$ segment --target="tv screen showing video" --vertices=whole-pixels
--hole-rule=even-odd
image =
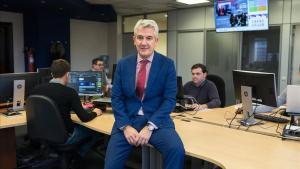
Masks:
[[[268,30],[268,0],[215,0],[214,6],[215,12],[215,18],[216,32],[220,32],[241,31],[264,30]]]

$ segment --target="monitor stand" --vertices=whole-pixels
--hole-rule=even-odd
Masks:
[[[24,104],[25,88],[25,80],[14,80],[14,84],[13,97],[13,106],[12,110],[15,111],[23,110],[24,108]]]
[[[252,103],[252,87],[246,86],[241,86],[241,95],[243,111],[243,118],[240,122],[241,125],[246,126],[250,126],[259,124],[259,122],[258,122],[254,119]]]

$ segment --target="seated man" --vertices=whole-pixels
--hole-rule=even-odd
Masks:
[[[196,64],[191,67],[192,77],[192,81],[188,82],[184,85],[184,94],[192,96],[196,99],[197,103],[198,104],[193,104],[193,108],[196,110],[200,110],[208,108],[215,108],[220,107],[221,103],[217,89],[214,83],[206,79],[207,73],[207,69],[205,65],[201,64]]]
[[[109,84],[107,76],[104,69],[104,64],[103,60],[100,59],[100,58],[96,58],[92,60],[92,66],[91,71],[96,71],[102,74],[103,80],[103,87],[104,95],[108,95],[107,94],[109,90],[110,87],[111,89],[111,85]]]
[[[38,86],[32,91],[31,95],[42,95],[48,97],[54,101],[57,105],[66,128],[70,136],[66,142],[66,144],[72,144],[77,142],[88,137],[90,138],[87,142],[82,145],[79,150],[79,154],[82,158],[95,143],[99,139],[100,135],[96,132],[77,124],[74,124],[71,119],[70,111],[74,111],[77,115],[81,121],[86,122],[90,121],[96,117],[101,115],[102,111],[96,108],[90,113],[86,112],[83,108],[79,97],[77,92],[73,89],[65,85],[67,85],[70,68],[69,64],[66,60],[58,59],[59,60],[54,60],[51,66],[51,70],[53,78],[50,82]]]

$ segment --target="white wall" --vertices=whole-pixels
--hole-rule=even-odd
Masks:
[[[89,70],[91,67],[91,63],[92,59],[101,55],[109,55],[111,58],[111,60],[115,60],[116,50],[116,23],[107,23],[90,21],[71,19],[70,22],[70,42],[71,58],[70,56],[71,64],[71,70]]]
[[[25,70],[24,56],[23,52],[24,48],[24,44],[23,25],[23,14],[17,13],[8,12],[0,11],[0,22],[5,22],[12,23],[13,29],[13,46],[14,66],[14,72],[24,72]]]

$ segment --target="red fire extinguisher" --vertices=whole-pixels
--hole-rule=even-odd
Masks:
[[[26,50],[27,61],[28,71],[30,72],[34,72],[35,71],[34,60],[34,54],[33,50],[35,49],[32,48],[28,48],[27,52]]]

